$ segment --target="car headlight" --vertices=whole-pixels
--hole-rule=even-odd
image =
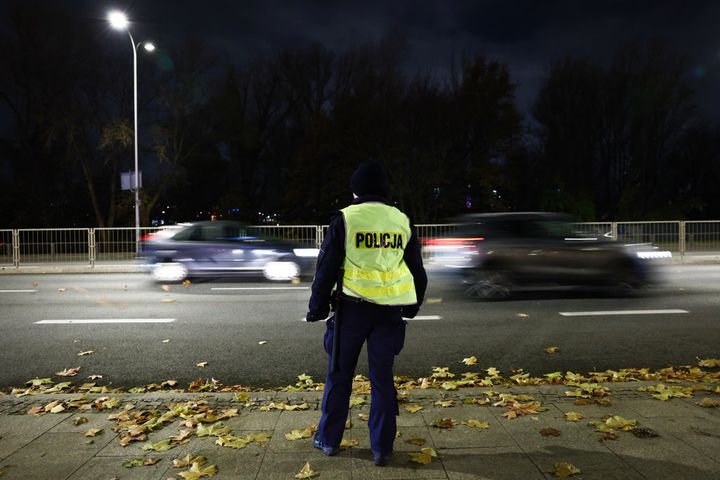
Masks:
[[[315,248],[296,248],[292,250],[294,254],[299,257],[317,257],[319,254],[319,249]]]

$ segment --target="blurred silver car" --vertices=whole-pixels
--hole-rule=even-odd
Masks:
[[[146,260],[153,278],[160,282],[177,282],[197,277],[261,276],[268,280],[287,281],[300,277],[313,275],[319,250],[288,241],[271,239],[248,234],[247,226],[239,222],[227,221],[203,221],[178,225],[144,237],[141,242],[141,255]]]
[[[476,214],[456,218],[457,230],[450,235],[424,242],[425,253],[431,268],[457,275],[464,282],[467,294],[484,299],[502,299],[517,291],[528,290],[563,289],[578,287],[610,287],[619,292],[628,293],[657,281],[653,259],[669,258],[671,253],[660,251],[651,244],[624,245],[602,235],[596,237],[576,232],[571,216],[557,213],[536,212]]]

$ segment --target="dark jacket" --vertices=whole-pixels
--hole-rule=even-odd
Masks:
[[[342,212],[337,211],[331,218],[329,226],[320,249],[309,305],[309,314],[315,317],[324,317],[328,315],[330,310],[330,298],[332,290],[337,280],[339,270],[343,265],[345,257],[346,232]],[[403,312],[412,318],[423,301],[427,285],[427,276],[423,264],[421,254],[421,247],[414,224],[411,221],[411,236],[406,246],[403,258],[413,277],[418,302],[416,306],[408,307],[403,307]],[[351,204],[358,204],[368,202],[380,202],[388,204],[385,198],[374,195],[367,195],[355,199]]]

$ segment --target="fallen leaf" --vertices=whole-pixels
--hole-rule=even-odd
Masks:
[[[468,426],[472,428],[481,429],[488,429],[489,427],[489,423],[487,422],[481,421],[474,419],[468,419],[470,420],[463,421],[462,424]]]
[[[416,413],[424,408],[420,405],[414,404],[406,404],[408,405],[404,405],[405,410],[409,412],[410,413]]]
[[[451,400],[442,401],[439,400],[434,402],[434,406],[438,406],[441,407],[446,408],[454,406],[454,402],[455,401]]]
[[[82,416],[78,416],[73,419],[73,422],[74,426],[78,426],[89,422],[87,418]]]
[[[36,282],[32,282],[32,288],[36,288],[39,284]]]
[[[144,461],[141,457],[140,459],[125,460],[121,465],[123,467],[128,468],[139,467],[144,466]]]
[[[436,451],[431,448],[424,448],[419,452],[408,453],[411,457],[411,461],[421,464],[425,465],[431,463],[432,459],[438,456]]]
[[[83,356],[90,355],[94,353],[94,351],[90,350],[86,351],[84,351],[77,354],[77,356]]]
[[[457,421],[451,418],[440,418],[432,422],[432,426],[438,428],[445,428],[443,429],[451,428],[456,425],[457,425]]]
[[[312,478],[319,475],[319,473],[311,469],[309,462],[306,462],[306,463],[303,467],[294,477],[294,478],[301,479],[307,479]]]
[[[176,445],[172,444],[170,439],[166,439],[159,442],[152,444],[148,443],[143,446],[141,450],[153,450],[159,452],[166,451],[170,449],[175,448]]]
[[[516,315],[516,316],[521,317],[528,317],[529,315],[525,313],[519,313],[517,314]]]
[[[267,341],[259,341],[258,343],[259,345],[263,345],[267,343]]]
[[[720,368],[720,359],[700,359],[699,362],[699,366],[709,368]]]
[[[570,411],[565,413],[565,420],[568,421],[578,421],[584,418],[585,418],[583,414],[578,412],[572,411]]]
[[[27,412],[28,415],[39,416],[40,416],[46,413],[43,407],[41,406],[37,406],[30,408]]]
[[[559,348],[560,347],[555,346],[551,346],[544,349],[545,352],[549,354],[553,354],[558,352]]]
[[[84,436],[89,437],[94,437],[103,432],[103,429],[101,428],[93,428],[85,432]]]
[[[171,303],[175,302],[175,299],[167,298],[165,298],[161,300],[164,303]]]
[[[552,472],[551,472],[553,476],[560,478],[565,478],[569,476],[574,475],[581,473],[581,470],[569,463],[562,462],[554,463],[554,468]]]
[[[197,463],[193,463],[189,471],[179,473],[178,475],[186,480],[197,480],[203,477],[207,477],[215,475],[217,472],[217,468],[215,465],[211,465],[205,468],[201,468],[201,465]]]
[[[473,365],[477,364],[477,358],[474,356],[470,356],[472,357],[464,358],[461,362],[467,365]]]
[[[103,379],[103,375],[95,374],[93,375],[89,375],[87,378],[91,380]]]
[[[169,292],[171,289],[171,287],[167,285],[163,285],[162,284],[161,289],[167,292]]]
[[[61,371],[55,373],[55,375],[64,377],[73,376],[77,375],[80,369],[80,367],[74,367],[76,368],[65,369]]]
[[[183,468],[189,465],[196,463],[200,466],[205,465],[206,461],[205,457],[200,456],[194,457],[190,452],[186,456],[181,459],[173,459],[172,466],[176,468]]]
[[[540,430],[540,433],[543,437],[552,436],[558,437],[561,436],[561,432],[554,428],[548,427]]]
[[[359,441],[355,439],[342,439],[340,444],[340,448],[343,449],[348,449],[356,446],[359,445]]]
[[[357,415],[360,420],[367,422],[369,419],[368,415],[367,414],[359,413]]]
[[[34,387],[37,386],[46,385],[50,385],[54,382],[49,378],[35,378],[30,380],[26,382],[26,385],[30,385]]]
[[[635,427],[629,431],[634,435],[639,438],[654,438],[660,436],[656,431],[650,428],[646,427]]]
[[[166,339],[161,342],[163,343],[170,343],[170,339]]]
[[[195,365],[198,367],[203,368],[207,366],[208,364],[208,362],[206,361],[204,362],[200,362]]]
[[[154,457],[156,458],[148,457],[150,458],[146,458],[143,463],[144,466],[151,466],[156,464],[161,461],[161,458]]]
[[[128,289],[128,285],[127,284],[123,284],[123,289],[126,290]]]
[[[715,408],[720,407],[720,401],[706,397],[697,404],[700,406],[706,408]]]
[[[57,291],[60,292],[65,292],[66,290],[66,288],[60,287],[62,288],[58,288]]]
[[[290,441],[299,440],[305,438],[310,438],[317,430],[316,425],[312,425],[303,429],[294,429],[290,432],[285,434],[285,438]]]
[[[187,279],[182,282],[182,283],[185,288],[189,287],[191,283],[191,281]]]
[[[361,397],[352,397],[349,402],[349,407],[351,408],[354,406],[362,405],[366,403],[365,399]]]

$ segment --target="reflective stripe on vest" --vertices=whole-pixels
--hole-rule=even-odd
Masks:
[[[362,204],[352,205],[341,210],[344,216],[346,236],[346,254],[344,264],[343,293],[352,297],[361,298],[373,303],[384,305],[411,305],[417,302],[413,277],[403,259],[404,251],[411,234],[409,218],[396,208],[379,202],[367,202]]]

